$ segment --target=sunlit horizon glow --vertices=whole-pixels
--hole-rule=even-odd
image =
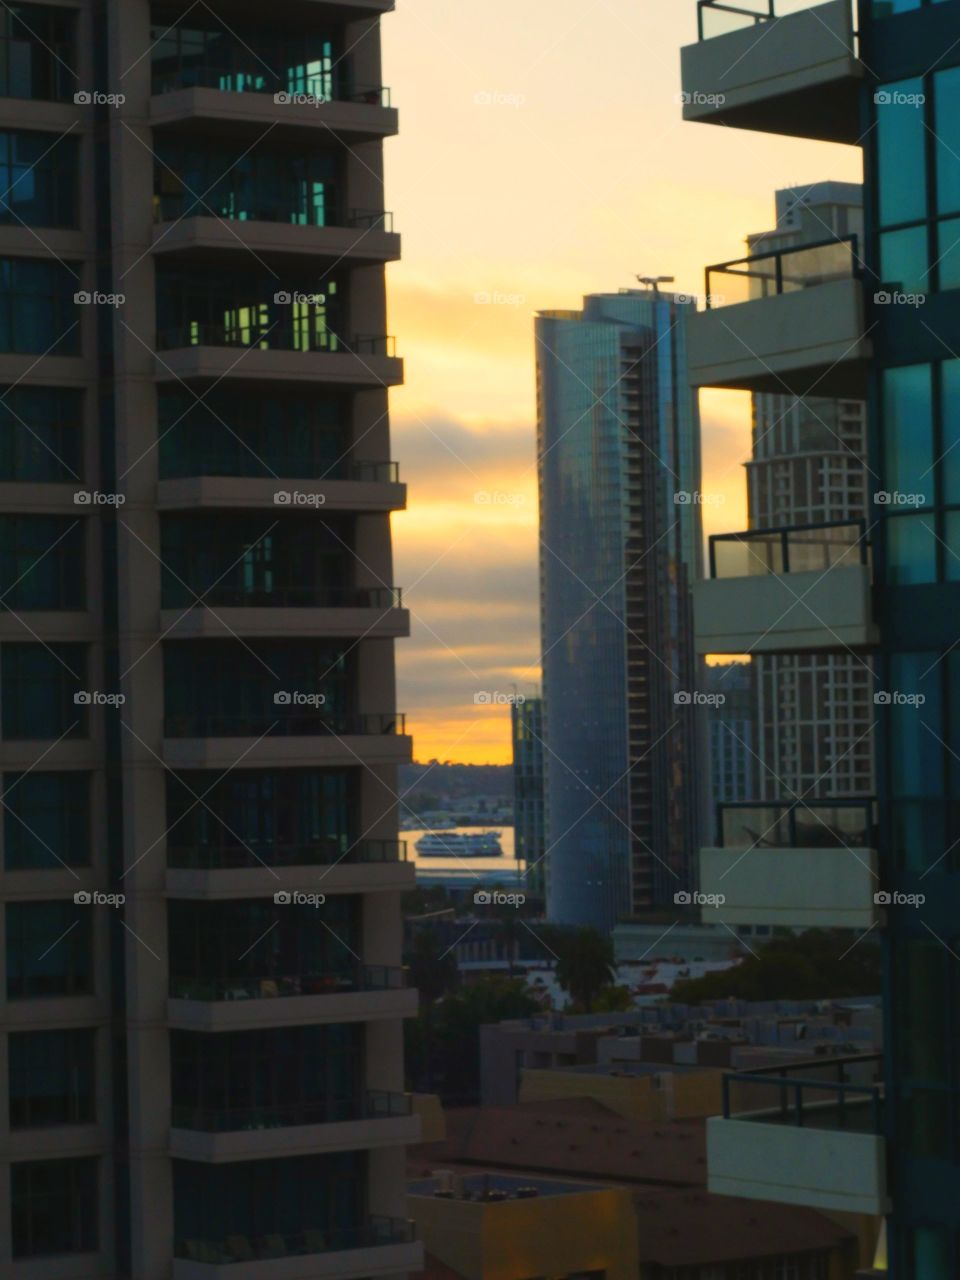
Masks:
[[[830,179],[860,181],[861,161],[858,149],[682,122],[679,103],[679,48],[696,38],[696,0],[523,0],[487,0],[483,14],[445,0],[398,0],[398,10],[383,19],[385,77],[400,112],[400,137],[387,142],[386,198],[403,238],[403,261],[388,268],[390,329],[406,362],[406,386],[391,393],[394,453],[408,487],[409,510],[394,516],[396,572],[412,614],[412,638],[398,644],[399,701],[414,735],[414,758],[500,764],[510,760],[509,707],[474,704],[480,691],[533,693],[539,684],[538,551],[533,314],[539,310],[580,308],[582,295],[634,286],[636,274],[674,274],[677,291],[702,294],[704,266],[742,255],[745,235],[772,227],[774,189]],[[705,532],[742,528],[746,517],[744,464],[750,453],[749,396],[713,391],[701,396]]]

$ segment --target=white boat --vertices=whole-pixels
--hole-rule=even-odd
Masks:
[[[463,858],[500,857],[503,853],[500,842],[501,831],[486,831],[477,833],[443,832],[430,831],[425,833],[416,843],[415,847],[420,857],[458,857]]]

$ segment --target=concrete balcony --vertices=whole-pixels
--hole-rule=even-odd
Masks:
[[[806,1206],[829,1211],[880,1216],[888,1211],[884,1140],[881,1135],[882,1091],[878,1084],[879,1058],[821,1059],[789,1068],[788,1074],[781,1067],[724,1077],[724,1114],[707,1120],[708,1188],[711,1193]]]
[[[226,132],[245,137],[255,137],[268,130],[305,141],[331,141],[335,139],[352,144],[375,141],[398,133],[398,112],[389,105],[389,91],[376,87],[353,96],[358,100],[335,100],[314,105],[311,101],[277,101],[274,93],[222,91],[214,87],[175,87],[172,81],[170,91],[155,94],[150,101],[149,121],[153,128],[179,132]]]
[[[707,311],[689,313],[687,334],[691,384],[699,386],[807,396],[813,395],[857,399],[865,398],[872,344],[866,331],[863,294],[856,237],[852,237],[763,254],[707,268],[706,279]]]
[[[699,6],[700,34],[699,42],[681,50],[683,119],[854,145],[860,138],[858,95],[865,69],[857,56],[852,0],[834,0],[787,14],[781,0],[707,0]]]
[[[872,575],[863,521],[813,526],[797,526],[713,536],[710,541],[711,578],[693,585],[695,644],[700,654],[727,654],[844,651],[869,648],[878,642],[872,607]]]
[[[416,1240],[412,1224],[386,1219],[372,1219],[367,1227],[356,1230],[338,1229],[335,1239],[328,1240],[322,1231],[306,1231],[296,1236],[272,1235],[258,1241],[235,1237],[222,1241],[183,1241],[176,1243],[171,1280],[333,1280],[357,1277],[391,1277],[421,1270],[423,1265],[423,1245]]]
[[[242,718],[230,723],[221,717],[214,720],[173,717],[166,723],[162,754],[165,766],[175,769],[233,768],[242,757],[245,768],[299,767],[308,768],[340,764],[389,765],[409,763],[412,757],[412,739],[405,733],[405,716],[401,713],[359,715],[332,731],[319,724],[315,731],[271,732],[277,719],[266,716],[252,720]]]
[[[231,475],[208,475],[162,480],[157,485],[157,505],[160,510],[228,509],[272,509],[285,506],[292,510],[305,506],[322,506],[325,511],[386,512],[406,508],[406,485],[398,482],[396,463],[353,463],[349,478],[298,478],[288,470],[278,472],[278,478],[263,478]],[[279,501],[279,495],[284,495],[289,501]]]
[[[278,891],[303,890],[307,885],[326,894],[362,894],[411,890],[415,883],[415,866],[401,857],[363,858],[364,846],[405,851],[404,841],[364,841],[357,850],[340,857],[312,849],[284,851],[282,862],[276,850],[248,850],[241,847],[225,850],[170,849],[165,888],[169,897],[201,899],[245,899],[272,895]],[[219,856],[229,865],[210,866],[196,865]]]
[[[168,1001],[168,1024],[171,1029],[211,1032],[249,1030],[321,1023],[356,1022],[403,1019],[416,1016],[419,998],[417,990],[406,988],[404,970],[365,966],[352,975],[310,978],[265,978],[258,982],[246,980],[229,987],[210,984],[174,984],[171,992],[190,992],[191,996],[172,994]],[[295,990],[299,994],[281,994]]]
[[[211,255],[229,254],[247,257],[252,250],[260,259],[286,259],[321,258],[358,265],[396,261],[401,257],[400,236],[387,229],[391,214],[358,215],[358,220],[343,226],[309,226],[293,225],[288,221],[238,221],[211,215],[205,211],[199,216],[189,216],[156,224],[153,233],[153,252],[157,255],[201,255],[209,266]]]
[[[706,895],[723,895],[724,901],[719,913],[728,926],[756,924],[794,928],[847,928],[865,930],[877,923],[878,913],[873,899],[879,884],[873,836],[872,805],[867,801],[812,802],[808,804],[732,804],[720,806],[720,847],[700,849],[700,889]],[[704,923],[715,920],[717,909],[711,906],[702,908]]]
[[[409,611],[398,607],[390,607],[389,603],[326,608],[264,607],[222,607],[214,600],[202,604],[176,609],[162,609],[160,616],[160,631],[166,639],[223,639],[233,636],[289,639],[307,637],[361,637],[369,639],[406,637],[410,634]],[[375,597],[380,593],[374,588],[369,594]]]
[[[256,345],[256,341],[225,341],[222,334],[200,333],[195,342],[185,333],[181,335],[161,335],[155,360],[155,374],[159,381],[205,381],[238,380],[257,383],[319,383],[360,389],[396,386],[403,383],[403,361],[393,355],[393,338],[358,335],[339,341],[333,350],[286,350],[273,339],[274,346]]]
[[[356,1114],[347,1119],[331,1119],[324,1105],[275,1108],[251,1108],[230,1112],[174,1107],[170,1141],[171,1157],[214,1163],[404,1146],[418,1142],[421,1126],[419,1117],[413,1114],[409,1095],[373,1091],[355,1110]]]
[[[94,642],[101,633],[101,627],[96,615],[86,610],[37,610],[6,607],[0,614],[0,640],[11,641],[72,642]]]

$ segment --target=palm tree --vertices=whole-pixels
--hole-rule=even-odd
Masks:
[[[595,1001],[602,990],[614,984],[616,976],[612,940],[591,926],[572,929],[558,929],[551,932],[550,944],[557,955],[555,974],[558,982],[575,1004],[586,1012],[592,1012]]]

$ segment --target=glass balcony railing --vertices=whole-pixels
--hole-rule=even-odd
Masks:
[[[279,76],[259,64],[247,70],[234,67],[192,66],[153,67],[152,92],[157,95],[193,88],[210,88],[221,92],[263,94],[280,97],[281,104],[295,103],[300,97],[314,105],[328,102],[341,102],[389,108],[391,104],[391,90],[388,86],[359,84],[331,73],[320,73],[316,75]]]
[[[296,184],[284,193],[241,190],[219,186],[205,191],[201,198],[188,190],[154,196],[154,218],[157,223],[174,222],[193,217],[206,217],[238,222],[266,222],[318,228],[339,227],[368,231],[394,232],[393,215],[391,211],[368,209],[343,210],[328,195],[322,202],[306,198],[302,185]]]
[[[785,17],[821,4],[825,0],[698,0],[698,35],[700,41],[708,40],[735,30],[759,26],[776,18]]]
[[[254,348],[274,350],[350,354],[361,356],[395,356],[395,338],[390,335],[353,335],[345,338],[332,329],[306,324],[295,327],[281,327],[274,322],[230,324],[191,323],[161,330],[157,336],[157,350],[171,350],[197,346]]]
[[[857,235],[850,235],[787,249],[775,250],[708,267],[706,271],[706,300],[709,309],[764,299],[842,280],[859,278],[860,272]]]
[[[277,479],[345,480],[372,483],[399,484],[399,464],[391,461],[352,462],[325,454],[297,453],[275,453],[268,447],[259,447],[259,441],[246,447],[238,438],[232,446],[211,450],[203,448],[205,441],[185,440],[178,434],[175,440],[171,438],[173,433],[168,431],[160,437],[161,479],[177,479],[198,476]]]
[[[875,808],[873,799],[852,799],[820,800],[808,802],[735,802],[719,804],[717,827],[720,847],[731,849],[876,848]]]
[[[234,1234],[221,1239],[187,1239],[175,1241],[175,1257],[210,1265],[218,1265],[388,1246],[413,1242],[416,1238],[414,1222],[384,1217],[371,1217],[362,1226],[307,1229],[297,1233],[272,1233],[257,1237]]]
[[[723,1115],[725,1119],[737,1119],[760,1123],[805,1127],[809,1129],[880,1135],[883,1131],[882,1057],[870,1054],[817,1060],[788,1067],[777,1066],[746,1073],[726,1073],[723,1078]]]
[[[171,998],[204,1002],[216,1002],[339,994],[369,991],[403,990],[407,987],[406,969],[381,966],[350,965],[330,972],[288,974],[268,973],[260,976],[240,975],[233,979],[214,980],[171,974],[169,992]]]
[[[288,713],[288,704],[278,704],[260,714],[205,713],[201,712],[172,714],[165,716],[164,731],[166,738],[189,738],[354,735],[361,736],[382,736],[405,735],[405,713],[373,713],[350,715],[326,714],[322,704],[312,714]]]
[[[407,842],[399,840],[367,840],[348,842],[332,838],[284,844],[256,839],[229,845],[175,845],[168,843],[167,863],[170,868],[206,870],[252,868],[266,864],[271,867],[353,865],[393,863],[407,861]]]
[[[164,591],[162,603],[164,608],[193,608],[207,606],[229,608],[317,608],[322,609],[353,608],[390,610],[402,608],[402,589],[395,587],[369,588],[351,588],[329,587],[323,585],[275,587],[236,586],[220,583],[207,590],[200,586],[189,588],[182,583],[171,583],[169,589]],[[171,559],[171,571],[177,573],[176,562]]]
[[[739,578],[759,575],[819,571],[824,572],[834,568],[870,564],[870,548],[866,538],[866,523],[863,519],[743,531],[711,536],[709,544],[710,577],[715,578]]]
[[[384,1119],[405,1117],[412,1114],[412,1101],[409,1095],[382,1091],[368,1091],[364,1098],[347,1100],[330,1098],[291,1104],[272,1104],[227,1108],[213,1108],[172,1104],[172,1125],[176,1128],[209,1133],[235,1132],[348,1122],[369,1119]]]

